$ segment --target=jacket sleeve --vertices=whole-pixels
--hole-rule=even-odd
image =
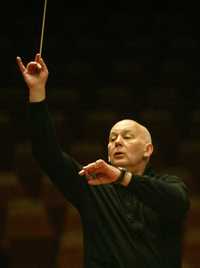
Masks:
[[[168,175],[164,175],[159,177],[155,176],[150,176],[146,175],[142,176],[137,175],[133,175],[132,179],[128,186],[128,190],[132,192],[143,204],[150,207],[158,213],[161,217],[166,218],[173,220],[180,219],[184,218],[187,211],[189,207],[188,191],[186,186],[181,179],[175,176]]]
[[[78,207],[81,202],[81,198],[83,194],[84,187],[87,187],[87,183],[85,183],[84,178],[78,175],[78,172],[81,168],[80,164],[79,164],[68,155],[63,153],[57,141],[52,122],[49,114],[47,105],[45,101],[41,101],[43,102],[29,104],[29,117],[30,135],[32,146],[32,151],[34,156],[39,163],[42,169],[49,177],[52,181],[70,202],[77,207]]]

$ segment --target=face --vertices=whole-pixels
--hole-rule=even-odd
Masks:
[[[108,152],[110,162],[114,165],[128,168],[130,171],[134,171],[138,169],[145,164],[145,160],[150,155],[149,146],[153,146],[151,144],[150,135],[147,130],[136,122],[132,120],[123,120],[115,124],[111,130],[109,135]]]

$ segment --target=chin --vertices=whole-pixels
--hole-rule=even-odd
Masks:
[[[113,160],[112,163],[113,165],[118,166],[124,167],[128,165],[127,164],[125,160],[120,159],[118,160]]]

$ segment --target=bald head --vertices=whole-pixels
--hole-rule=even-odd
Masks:
[[[135,133],[135,135],[139,136],[143,139],[145,143],[152,143],[152,140],[151,135],[147,128],[136,121],[135,121],[131,119],[126,119],[119,121],[114,125],[113,126],[110,132],[110,134],[114,131],[121,128],[127,128],[132,129]]]
[[[109,135],[108,152],[109,161],[116,166],[121,166],[125,167],[136,174],[142,174],[148,162],[153,151],[153,148],[151,136],[147,128],[135,121],[130,119],[125,119],[116,123],[112,128]]]

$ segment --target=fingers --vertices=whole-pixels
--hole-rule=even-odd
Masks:
[[[44,61],[39,53],[37,53],[35,57],[35,61],[39,63],[43,69],[44,68],[47,69],[47,67]]]
[[[29,62],[27,66],[25,67],[20,57],[18,55],[16,59],[16,60],[20,70],[22,73],[23,75],[25,72],[26,71],[31,74],[38,73],[41,69],[42,68],[41,65],[42,64],[40,64],[35,61]]]
[[[102,160],[100,159],[95,162],[91,163],[86,166],[85,165],[79,173],[79,175],[83,175],[95,173],[103,170],[101,169],[104,167],[104,163],[106,163]]]
[[[88,184],[95,186],[96,186],[100,185],[105,184],[103,180],[97,179],[89,179],[88,182]]]
[[[39,53],[38,52],[35,56],[35,61],[38,62],[39,62],[40,57],[41,57]]]
[[[43,59],[40,57],[39,62],[41,64],[42,68],[47,70],[47,67]]]
[[[47,67],[40,54],[38,52],[35,56],[35,57],[34,61],[29,62],[26,67],[24,65],[20,57],[18,57],[16,58],[18,66],[19,66],[20,72],[21,70],[22,74],[24,74],[26,70],[29,74],[35,74],[39,73],[42,70],[48,71]]]
[[[106,162],[103,160],[100,159],[95,162],[91,163],[86,166],[83,167],[81,171],[79,171],[79,175],[83,176],[84,174],[87,179],[88,184],[93,185],[99,185],[103,184],[108,183],[105,178],[104,173]]]
[[[85,176],[89,185],[95,185],[108,184],[113,182],[119,177],[120,171],[118,168],[108,164],[103,160],[100,159],[95,162],[88,164],[88,165],[83,167],[81,171],[79,171],[79,175],[85,175]]]
[[[20,57],[18,55],[16,59],[18,65],[21,72],[24,73],[24,72],[26,69],[26,68],[23,63]]]

